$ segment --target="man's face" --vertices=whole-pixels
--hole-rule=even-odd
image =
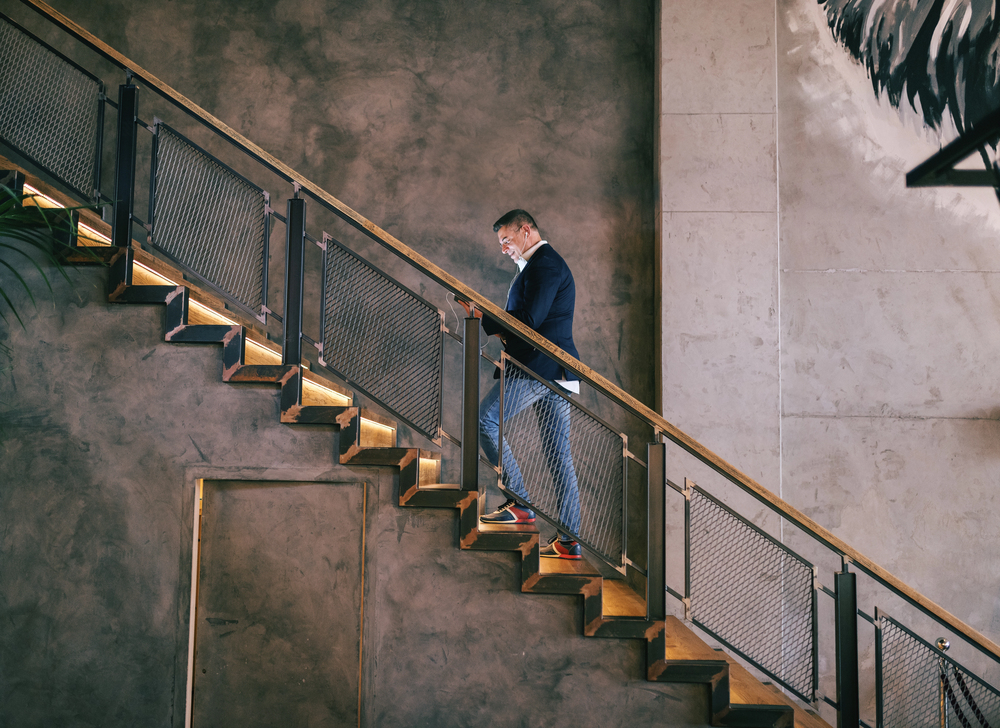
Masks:
[[[510,257],[515,262],[520,259],[527,248],[527,244],[529,233],[529,227],[526,223],[519,228],[512,226],[504,226],[497,231],[498,239],[500,243],[502,252]]]

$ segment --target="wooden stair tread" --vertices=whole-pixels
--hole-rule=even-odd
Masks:
[[[794,727],[799,728],[831,728],[831,726],[819,717],[803,708],[774,685],[762,683],[732,657],[722,651],[714,651],[729,663],[730,671],[730,688],[733,703],[754,705],[775,704],[783,704],[792,707],[794,712]]]
[[[598,576],[601,574],[595,568],[584,559],[576,560],[548,558],[541,558],[539,561],[539,571],[542,575],[555,574],[574,574],[586,576]]]
[[[485,523],[480,521],[476,529],[481,533],[501,534],[506,533],[516,534],[521,533],[529,533],[538,534],[537,528],[531,524],[501,524]]]
[[[452,490],[457,491],[461,490],[461,484],[452,484],[430,483],[428,484],[421,484],[417,490],[423,491],[427,490],[440,491]]]
[[[665,660],[670,661],[725,661],[725,656],[714,650],[678,619],[672,616],[668,616],[665,621],[666,625],[665,634]]]
[[[360,437],[359,444],[367,448],[393,448],[396,444],[396,430],[394,424],[390,425],[386,423],[384,418],[366,410],[362,410],[359,423]]]
[[[349,394],[344,394],[333,389],[326,384],[321,384],[311,381],[307,372],[302,384],[302,406],[350,406],[353,402],[353,397]]]
[[[404,463],[413,462],[413,448],[393,447],[375,447],[365,446],[348,458],[342,459],[343,464],[350,464],[372,466],[399,466]]]
[[[603,613],[605,617],[646,617],[646,603],[644,597],[636,593],[624,582],[605,579],[603,583]]]
[[[176,282],[165,277],[143,266],[135,265],[133,268],[132,277],[133,285],[181,285]]]

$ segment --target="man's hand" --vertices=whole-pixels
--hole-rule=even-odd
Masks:
[[[482,318],[482,311],[475,308],[473,304],[464,300],[460,299],[456,297],[455,300],[465,309],[467,316],[471,316],[477,318]]]

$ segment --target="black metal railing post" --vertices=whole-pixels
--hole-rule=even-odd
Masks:
[[[112,224],[112,245],[121,248],[128,248],[131,244],[131,224],[133,208],[136,161],[137,127],[137,87],[130,83],[119,86],[117,140],[114,197]]]
[[[665,533],[666,518],[665,503],[666,476],[665,472],[666,446],[661,443],[648,443],[647,450],[647,591],[646,597],[647,609],[646,619],[655,622],[666,618]]]
[[[305,227],[305,200],[301,198],[288,199],[286,214],[286,270],[282,360],[282,364],[297,366],[301,364],[302,350],[302,322],[304,279]]]
[[[859,670],[856,575],[849,572],[846,560],[842,571],[835,574],[835,625],[837,702],[839,707],[838,718],[838,728],[857,728],[860,720],[859,685]]]
[[[480,400],[479,377],[480,337],[480,319],[471,316],[464,319],[463,342],[463,391],[461,485],[463,491],[479,491],[479,414]]]

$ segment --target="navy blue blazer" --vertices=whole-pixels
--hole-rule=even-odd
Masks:
[[[538,248],[512,283],[506,306],[508,313],[574,357],[580,359],[572,335],[575,300],[575,283],[571,272],[564,260],[548,243]],[[506,337],[505,348],[508,354],[543,378],[550,380],[577,380],[579,377],[512,333]],[[484,332],[491,335],[507,331],[499,323],[484,316],[482,320]],[[494,378],[498,378],[499,372],[494,372]]]

